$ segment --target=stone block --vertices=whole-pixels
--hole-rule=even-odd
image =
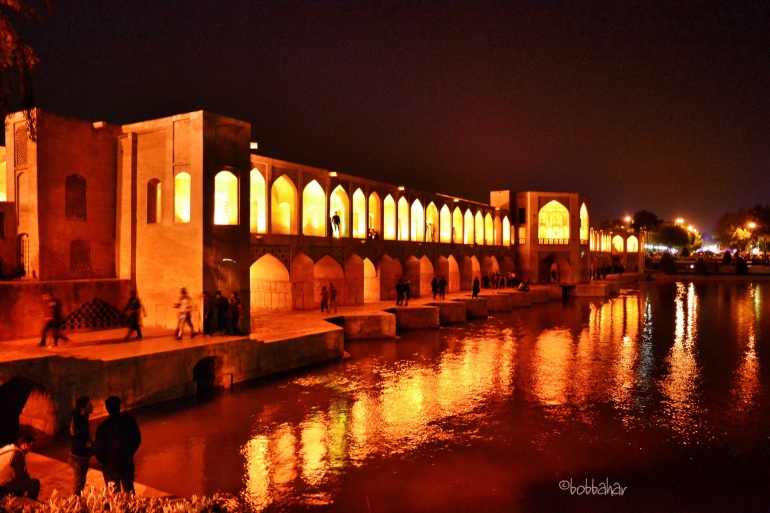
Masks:
[[[438,328],[440,324],[439,315],[439,309],[434,306],[413,306],[408,307],[399,307],[386,310],[387,312],[395,314],[396,318],[396,330],[413,329]]]
[[[567,289],[567,295],[571,297],[607,297],[620,293],[620,287],[618,283],[606,281],[601,283],[593,282],[589,284],[580,284]]]
[[[444,325],[452,323],[466,322],[467,318],[466,315],[466,307],[463,302],[451,301],[440,301],[442,302],[428,303],[429,306],[436,306],[439,310],[439,321],[441,325]]]
[[[365,314],[349,314],[336,318],[326,319],[330,322],[343,327],[345,340],[389,338],[395,338],[396,334],[397,319],[394,314],[386,312],[372,312]]]
[[[532,307],[532,297],[530,296],[530,292],[525,292],[514,291],[507,293],[511,298],[512,308]]]
[[[456,299],[455,301],[464,303],[466,307],[466,315],[467,319],[478,318],[484,318],[488,317],[487,300],[482,298],[474,299]]]
[[[479,296],[487,301],[487,312],[508,312],[512,310],[512,302],[509,294],[488,293]]]

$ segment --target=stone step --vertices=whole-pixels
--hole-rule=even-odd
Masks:
[[[465,322],[467,321],[466,312],[466,306],[464,302],[450,301],[441,301],[439,302],[428,303],[428,305],[437,307],[439,310],[439,320],[441,325]]]
[[[482,298],[473,299],[469,298],[467,299],[455,299],[454,301],[465,303],[466,309],[466,315],[467,319],[478,318],[484,318],[488,317],[487,300]]]
[[[502,293],[488,293],[478,296],[487,301],[487,309],[488,313],[497,312],[510,312],[512,309],[512,300],[511,295]]]
[[[369,312],[360,314],[352,313],[337,317],[327,318],[326,320],[338,326],[343,327],[345,340],[389,338],[396,338],[396,333],[397,317],[393,313],[383,312]]]
[[[415,329],[438,328],[440,324],[439,315],[439,308],[435,306],[401,306],[389,309],[385,311],[396,315],[396,330]]]

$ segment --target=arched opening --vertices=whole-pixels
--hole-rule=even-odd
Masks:
[[[494,219],[494,245],[502,245],[502,239],[501,220],[499,215],[496,215]]]
[[[452,242],[459,244],[463,242],[463,238],[464,234],[463,229],[463,216],[460,208],[455,206],[452,216]]]
[[[357,189],[353,195],[353,205],[352,209],[353,223],[352,221],[353,229],[353,237],[361,239],[366,238],[367,234],[366,198],[361,189]]]
[[[296,217],[297,191],[292,181],[285,176],[287,175],[282,175],[274,181],[271,190],[271,232],[274,234],[297,234]]]
[[[570,235],[570,227],[569,210],[556,200],[552,200],[540,209],[538,217],[539,222],[538,229],[538,237],[540,240],[540,244],[568,244]]]
[[[484,219],[484,230],[485,238],[484,243],[487,245],[494,245],[494,223],[491,214],[487,213]]]
[[[347,304],[358,304],[364,302],[364,262],[358,255],[352,254],[345,263],[345,279],[347,294]]]
[[[303,191],[303,217],[302,215],[303,234],[310,236],[326,236],[326,203],[325,192],[321,186],[316,180],[313,180],[306,185]]]
[[[330,284],[333,284],[337,290],[337,304],[342,305],[346,304],[346,295],[345,278],[343,270],[339,263],[329,255],[325,255],[314,264],[314,301],[315,307],[320,307],[322,287],[326,286],[329,291]]]
[[[267,229],[266,224],[267,209],[266,186],[265,178],[257,168],[251,170],[250,175],[250,233],[266,233]]]
[[[20,424],[34,427],[39,429],[39,420],[42,420],[43,416],[50,418],[50,412],[55,410],[50,407],[47,411],[36,407],[32,402],[32,395],[38,387],[27,379],[16,377],[0,385],[0,447],[16,442],[20,432]],[[55,430],[40,429],[52,435]]]
[[[193,380],[196,384],[196,390],[198,394],[210,392],[218,388],[224,387],[222,368],[222,360],[217,357],[210,356],[202,359],[193,367]]]
[[[447,258],[448,262],[448,274],[447,278],[448,284],[448,291],[452,292],[461,290],[461,276],[459,266],[455,258],[451,255]]]
[[[426,209],[425,242],[439,242],[439,221],[438,210],[433,202],[430,202]]]
[[[538,283],[544,284],[548,283],[573,284],[569,262],[564,257],[553,254],[549,254],[540,261],[538,267]]]
[[[476,245],[484,245],[484,220],[481,211],[477,211],[475,218],[475,241],[474,241]]]
[[[292,290],[289,273],[284,264],[271,254],[266,254],[250,265],[250,286],[251,310],[292,310]]]
[[[402,240],[404,241],[409,240],[409,208],[408,203],[405,197],[401,197],[398,202],[398,240]]]
[[[363,259],[364,269],[364,302],[375,302],[380,300],[380,282],[374,264],[367,258]]]
[[[147,224],[154,224],[161,222],[162,205],[161,200],[161,182],[157,179],[150,179],[147,184]]]
[[[622,253],[623,251],[624,253],[625,243],[623,239],[620,235],[615,235],[612,239],[612,247],[613,251]]]
[[[220,171],[215,177],[215,189],[214,194],[215,198],[214,211],[214,224],[219,225],[237,225],[239,213],[238,204],[238,179],[234,174],[229,171]]]
[[[463,244],[474,244],[474,219],[470,209],[467,209],[464,216],[464,229]]]
[[[580,210],[580,236],[581,244],[586,244],[589,238],[589,220],[587,208],[585,203],[582,203]]]
[[[333,233],[333,237],[349,237],[349,199],[347,194],[340,184],[333,191],[330,197],[330,215],[333,220],[335,215],[339,217],[339,224],[338,233]]]
[[[431,282],[434,275],[433,265],[428,257],[423,255],[419,260],[414,256],[410,256],[405,263],[405,272],[410,281],[410,289],[411,297],[419,297],[431,294]]]
[[[507,247],[510,247],[511,236],[510,238],[511,232],[510,223],[507,216],[504,216],[502,223],[502,244]]]
[[[383,227],[384,235],[384,239],[389,240],[396,240],[396,213],[395,202],[392,196],[389,194],[385,197],[384,204],[384,229]]]
[[[481,269],[480,264],[476,256],[472,256],[471,259],[472,271],[472,275],[474,279],[477,278],[481,281],[482,276],[481,275]]]
[[[481,265],[482,266],[483,274],[487,276],[491,279],[493,274],[500,271],[500,268],[497,259],[493,256],[489,256],[483,258]]]
[[[423,207],[419,199],[415,199],[411,207],[411,230],[410,236],[412,241],[422,242],[426,241],[425,218]]]
[[[312,260],[305,254],[300,253],[291,261],[290,272],[292,299],[292,308],[296,310],[310,310],[314,308],[314,265]]]
[[[380,277],[379,281],[380,285],[380,300],[387,300],[396,299],[396,294],[395,285],[398,279],[403,276],[403,269],[399,261],[387,255],[383,255],[378,262],[377,273]]]
[[[381,232],[380,205],[380,198],[376,192],[372,192],[369,197],[368,228],[373,231],[371,235],[379,237]]]
[[[460,288],[463,290],[471,290],[474,278],[478,278],[481,282],[481,275],[479,263],[475,256],[471,257],[465,256],[461,259],[459,268],[460,274]]]
[[[175,214],[174,221],[177,223],[189,223],[191,216],[191,177],[189,173],[185,172],[180,172],[175,176],[174,183],[174,210]],[[235,182],[236,191],[235,196],[237,203],[237,179]],[[237,224],[237,205],[236,208],[236,222],[231,224]],[[222,224],[229,224],[227,223],[219,223]]]
[[[626,242],[626,248],[628,253],[637,253],[639,249],[638,239],[636,236],[632,235],[630,236],[629,236]]]
[[[451,214],[449,209],[445,203],[440,212],[440,219],[439,223],[440,227],[439,232],[439,238],[440,242],[445,243],[452,243],[452,223]]]

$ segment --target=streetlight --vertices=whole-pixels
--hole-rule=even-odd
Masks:
[[[677,218],[675,222],[677,225],[682,224],[684,223],[684,219],[682,218]]]

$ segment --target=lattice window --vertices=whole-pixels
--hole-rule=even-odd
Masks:
[[[29,132],[27,123],[22,123],[15,128],[14,137],[14,144],[15,166],[18,167],[26,167],[28,163],[28,144]]]
[[[98,298],[96,298],[83,305],[64,319],[62,327],[64,330],[68,330],[119,326],[128,324],[128,318],[122,314],[118,309]]]
[[[65,214],[67,219],[86,219],[86,179],[80,176],[75,174],[66,178],[65,183]]]
[[[24,276],[31,276],[31,268],[30,247],[28,234],[20,234],[20,245],[22,265]]]
[[[70,242],[70,271],[86,271],[90,269],[90,245],[89,241],[79,239]]]

